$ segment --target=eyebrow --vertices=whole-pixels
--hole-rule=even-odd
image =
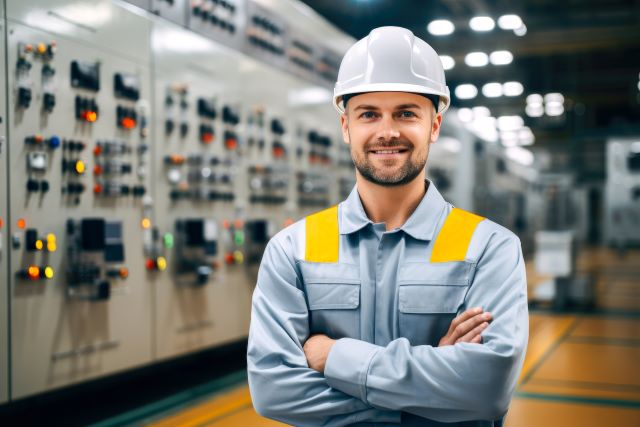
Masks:
[[[394,108],[395,110],[414,109],[421,109],[421,107],[417,104],[411,103],[407,103],[409,104],[403,104],[399,105]],[[373,105],[368,105],[362,104],[364,105],[359,105],[353,109],[355,110],[353,111],[362,110],[379,110],[380,108]]]

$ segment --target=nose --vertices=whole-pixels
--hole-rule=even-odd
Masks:
[[[399,138],[400,134],[399,130],[398,125],[391,115],[385,114],[379,122],[379,128],[377,132],[377,139],[386,141]]]

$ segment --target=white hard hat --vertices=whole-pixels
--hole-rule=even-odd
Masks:
[[[395,92],[407,92],[430,95],[437,95],[439,99],[438,111],[444,113],[450,105],[450,93],[445,80],[444,70],[439,56],[431,46],[407,29],[400,27],[387,26],[374,29],[369,35],[355,43],[346,53],[341,63],[336,84],[335,83],[333,102],[335,107],[340,113],[344,113],[343,95],[370,92],[390,91]]]

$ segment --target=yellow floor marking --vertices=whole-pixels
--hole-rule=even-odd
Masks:
[[[558,316],[530,314],[530,328],[529,343],[525,360],[521,374],[520,381],[524,379],[554,344],[566,333],[576,320],[576,316]]]
[[[597,406],[581,404],[553,402],[530,399],[514,398],[511,404],[506,420],[506,427],[565,426],[569,427],[578,426],[582,427],[625,426],[635,427],[640,426],[640,410],[636,409],[618,408],[603,406]]]
[[[170,416],[156,423],[149,424],[149,426],[156,427],[194,427],[209,423],[219,418],[226,416],[235,412],[252,406],[248,385],[246,385],[217,396],[198,405],[183,411],[173,416]]]

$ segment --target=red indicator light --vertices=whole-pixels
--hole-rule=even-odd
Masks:
[[[225,141],[225,146],[228,148],[226,149],[234,150],[237,146],[237,140],[232,138],[230,138]]]
[[[122,118],[120,123],[122,128],[127,129],[132,129],[136,127],[136,122],[134,119],[127,117],[123,117],[125,118]]]

